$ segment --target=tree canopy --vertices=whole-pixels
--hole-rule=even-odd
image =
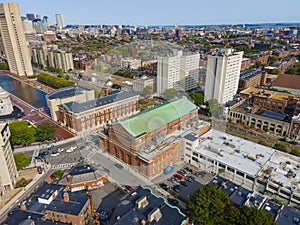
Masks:
[[[39,74],[37,79],[41,82],[50,86],[51,86],[55,88],[61,88],[70,86],[74,86],[76,84],[73,81],[65,80],[61,78],[44,73],[40,73],[42,74]]]
[[[0,70],[9,70],[9,67],[7,63],[5,62],[1,62],[0,65]]]
[[[55,137],[55,133],[56,129],[55,126],[53,126],[48,123],[42,123],[37,126],[36,133],[36,140],[38,141],[42,141],[51,140]]]
[[[31,159],[31,157],[30,156],[23,153],[17,153],[19,154],[14,154],[14,159],[16,164],[17,170],[20,170],[25,167],[30,165]]]
[[[167,88],[163,94],[168,100],[172,99],[178,96],[178,93],[176,89],[172,88],[168,89]]]
[[[192,93],[191,96],[190,96],[194,104],[199,105],[203,104],[204,102],[204,96],[202,94],[198,93]]]
[[[20,122],[16,122],[9,124],[9,128],[11,133],[10,141],[12,145],[27,145],[34,142],[35,140],[36,130],[34,127],[30,126],[29,125],[27,121],[22,121]]]
[[[149,86],[146,86],[143,91],[145,96],[149,96],[153,94],[153,87]]]
[[[194,194],[190,199],[190,200],[187,204],[187,208],[192,221],[197,223],[209,225],[214,225],[219,224],[223,221],[225,209],[229,203],[229,198],[226,194],[221,191],[217,190],[216,186],[212,185],[208,185],[201,188],[197,191]]]
[[[207,108],[210,112],[212,116],[217,117],[217,118],[221,116],[222,114],[221,106],[216,99],[212,99],[207,101],[208,108]]]
[[[237,206],[239,207],[230,206],[230,200],[227,194],[226,194],[220,190],[217,190],[217,187],[213,185],[202,186],[198,191],[196,191],[187,204],[188,212],[192,222],[196,224],[211,225],[262,225],[260,224],[269,225],[277,225],[273,217],[260,210],[255,207]]]

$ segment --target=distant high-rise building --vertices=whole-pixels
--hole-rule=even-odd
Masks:
[[[61,30],[63,27],[63,16],[61,14],[57,14],[55,15],[56,17],[56,25],[58,30]]]
[[[17,172],[16,164],[15,163],[11,146],[9,141],[10,135],[8,124],[4,123],[3,122],[0,126],[0,172],[1,170],[0,177],[0,184],[2,192],[8,189],[13,189],[16,182]]]
[[[237,93],[240,74],[241,64],[242,60],[243,52],[234,52],[233,49],[225,49],[221,52],[218,52],[213,55],[208,56],[208,62],[206,75],[205,88],[205,100],[215,99],[221,104],[225,103],[232,100],[235,94]]]
[[[35,31],[33,27],[33,22],[30,20],[27,19],[22,21],[25,34],[26,33],[35,33]]]
[[[27,19],[32,21],[35,20],[35,15],[32,13],[27,13],[26,15]]]
[[[23,25],[21,20],[19,8],[17,3],[0,3],[0,32],[4,50],[8,63],[11,72],[19,75],[20,76],[33,75],[33,72],[31,63],[31,59],[29,49],[26,42]]]
[[[199,64],[200,54],[185,54],[181,51],[177,51],[177,55],[169,57],[159,57],[157,63],[157,91],[159,94],[163,94],[165,90],[173,88],[179,91],[188,91],[193,89],[197,87],[199,71]]]
[[[42,20],[42,21],[48,28],[50,25],[50,20],[48,16],[44,16]]]

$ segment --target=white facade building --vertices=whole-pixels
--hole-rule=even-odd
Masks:
[[[60,31],[63,27],[63,16],[61,14],[57,14],[55,15],[56,19],[56,25],[58,30]]]
[[[212,56],[208,56],[208,62],[206,75],[205,90],[205,100],[216,99],[220,104],[224,104],[229,101],[231,101],[236,93],[237,93],[240,74],[241,64],[242,60],[243,52],[233,52],[233,49],[226,49],[222,51],[224,52],[219,52]]]
[[[179,91],[187,91],[196,88],[198,83],[199,64],[200,54],[187,54],[183,55],[182,51],[177,51],[177,55],[168,57],[159,57],[157,61],[157,90],[158,94],[163,94],[165,90],[173,88]]]
[[[5,190],[9,189],[13,189],[16,182],[16,179],[18,175],[17,170],[12,151],[9,139],[10,137],[10,131],[8,125],[9,124],[3,123],[1,124],[0,125],[0,134],[1,132],[0,139],[0,172],[1,170],[0,177],[0,186],[1,184],[0,190],[1,192],[5,192]]]
[[[3,87],[0,87],[0,116],[8,115],[12,113],[13,112],[13,108],[9,95],[9,93],[5,91],[5,90],[1,88]]]
[[[229,180],[250,190],[277,196],[288,200],[291,205],[300,205],[300,172],[299,168],[300,162],[300,158],[273,149],[265,146],[261,145],[212,129],[200,137],[192,133],[187,134],[183,139],[184,157],[185,161],[192,164],[197,167],[205,170],[213,174],[216,174]]]

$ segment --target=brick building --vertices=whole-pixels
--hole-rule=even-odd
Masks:
[[[108,177],[106,172],[102,170],[99,170],[93,166],[88,164],[84,164],[86,165],[79,165],[75,167],[72,168],[68,175],[63,178],[59,183],[68,187],[68,189],[72,192],[80,191],[85,190],[89,190],[96,189],[103,186],[108,181]]]
[[[253,88],[247,88],[247,89],[241,92],[240,91],[240,96],[246,100],[246,101],[258,106],[264,109],[270,110],[272,111],[285,113],[291,115],[291,116],[295,114],[297,108],[299,108],[300,103],[298,98],[291,94],[289,94],[281,92],[272,91],[263,89]]]
[[[106,151],[130,165],[136,170],[146,177],[151,178],[162,173],[165,168],[175,165],[181,161],[182,149],[182,143],[181,134],[194,126],[198,127],[197,132],[202,134],[209,130],[210,126],[205,122],[199,123],[198,118],[198,108],[186,98],[182,98],[161,105],[155,108],[150,109],[128,118],[110,125],[100,136],[100,145]]]
[[[88,224],[92,214],[92,210],[91,197],[86,194],[80,194],[69,192],[65,192],[65,186],[45,183],[30,197],[28,201],[21,204],[21,210],[42,214],[44,215],[43,220],[47,220],[59,222],[69,224],[76,225],[80,224],[84,225]]]
[[[266,77],[265,73],[261,72],[263,71],[259,69],[255,70],[249,70],[244,72],[240,74],[239,84],[239,88],[244,88],[260,86],[265,84],[266,82]]]
[[[116,91],[107,96],[89,101],[80,103],[76,101],[65,103],[59,106],[59,120],[62,125],[66,127],[71,131],[77,134],[85,132],[90,132],[104,127],[107,123],[127,117],[139,112],[138,102],[139,98],[139,95],[132,93],[121,91]]]

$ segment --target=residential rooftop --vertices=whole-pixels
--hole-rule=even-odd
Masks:
[[[21,210],[19,209],[14,209],[16,210],[12,210],[8,215],[8,217],[6,220],[4,224],[9,225],[35,225],[33,224],[40,225],[65,225],[64,223],[56,222],[49,220],[45,220],[43,214]]]
[[[250,175],[255,176],[258,174],[261,169],[267,162],[276,151],[271,148],[257,144],[235,136],[230,135],[223,132],[212,129],[206,133],[199,138],[199,142],[198,146],[194,150],[205,156],[218,161],[224,164],[237,169]]]
[[[109,104],[119,101],[127,99],[134,96],[137,96],[137,94],[129,92],[121,91],[118,92],[104,97],[103,97],[85,102],[79,103],[81,102],[75,101],[62,104],[66,109],[74,113],[79,113],[83,112],[96,108]]]
[[[278,225],[295,225],[299,224],[300,220],[300,213],[296,211],[296,210],[291,207],[287,206],[283,206],[281,210],[281,212],[276,221]]]
[[[89,199],[89,196],[85,194],[81,194],[69,192],[67,192],[69,196],[69,202],[64,202],[63,196],[65,192],[64,191],[64,186],[60,185],[44,183],[39,189],[39,190],[32,195],[26,203],[26,207],[28,211],[39,213],[43,213],[47,210],[73,215],[78,215],[81,211],[84,206]],[[56,199],[52,199],[52,194],[56,194]],[[47,204],[43,202],[48,202]]]
[[[254,69],[252,70],[248,70],[244,72],[243,71],[240,75],[240,80],[247,80],[262,73],[262,70],[258,69]]]
[[[148,110],[146,110],[132,116],[118,122],[116,123],[120,123],[123,128],[134,137],[138,137],[140,135],[148,133],[172,121],[188,114],[193,111],[197,109],[197,106],[192,103],[191,101],[184,97],[171,101]]]
[[[182,225],[186,223],[186,216],[176,207],[169,205],[164,198],[159,197],[153,194],[151,189],[139,187],[132,193],[122,200],[116,208],[111,218],[110,225],[115,225],[142,224],[142,221],[144,221],[146,225]],[[142,203],[143,207],[138,207],[138,202]],[[151,213],[153,216],[153,220],[151,221]]]

